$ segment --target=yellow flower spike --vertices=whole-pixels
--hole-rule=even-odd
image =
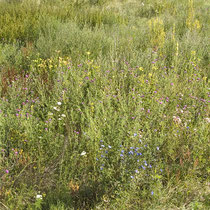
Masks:
[[[21,155],[23,152],[22,148],[19,153]]]
[[[197,29],[200,29],[201,25],[200,27],[200,24],[199,20],[196,19],[194,23],[194,27]]]

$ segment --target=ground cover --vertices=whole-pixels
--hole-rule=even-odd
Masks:
[[[209,86],[209,17],[208,12],[210,4],[203,0],[149,0],[145,1],[129,0],[81,0],[9,1],[0,1],[0,76],[1,80],[0,91],[0,209],[7,209],[209,209],[209,203],[209,101],[210,91]]]

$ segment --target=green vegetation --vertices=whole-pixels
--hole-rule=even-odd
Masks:
[[[209,80],[209,14],[210,3],[206,0],[73,0],[2,0],[0,4],[0,165],[0,209],[156,209],[209,209],[209,125],[210,121],[209,110],[210,95]]]

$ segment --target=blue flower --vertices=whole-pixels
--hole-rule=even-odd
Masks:
[[[129,176],[133,179],[135,177],[133,176]]]
[[[151,195],[154,195],[154,192],[152,190]]]
[[[134,133],[134,137],[138,136],[137,135],[137,133]]]
[[[125,155],[121,154],[119,155],[122,157]]]
[[[157,150],[159,150],[159,147],[157,147]]]
[[[133,155],[133,151],[129,151],[128,153],[129,155]]]

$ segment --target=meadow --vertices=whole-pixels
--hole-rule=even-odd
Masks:
[[[0,5],[0,209],[48,209],[52,210],[81,209],[149,209],[153,210],[164,209],[210,209],[209,161],[210,99],[209,74],[209,27],[210,19],[209,14],[210,2],[206,0],[58,0],[1,0]]]

